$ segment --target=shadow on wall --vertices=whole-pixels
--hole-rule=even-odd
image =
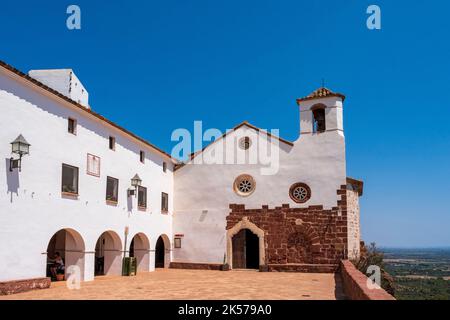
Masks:
[[[5,167],[7,186],[7,193],[11,194],[10,202],[12,203],[13,201],[13,196],[14,192],[18,197],[19,181],[19,173],[18,169],[14,169],[11,173],[10,168],[10,158],[5,158]]]
[[[129,196],[127,193],[127,207],[128,213],[131,213],[133,208],[132,201],[132,196]]]

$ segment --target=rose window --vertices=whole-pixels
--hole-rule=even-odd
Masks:
[[[308,201],[310,199],[311,195],[311,189],[306,184],[302,183],[297,183],[293,185],[292,185],[289,192],[290,196],[292,200],[298,203],[304,203]]]
[[[248,196],[255,191],[255,180],[249,175],[245,175],[238,176],[235,180],[234,185],[234,189],[237,194],[243,196]]]

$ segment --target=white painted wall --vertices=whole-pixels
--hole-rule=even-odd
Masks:
[[[72,69],[52,69],[48,70],[29,70],[29,76],[43,83],[44,84],[76,102],[88,108],[89,108],[89,96],[88,92],[81,82],[75,74]]]
[[[226,250],[226,216],[230,213],[229,204],[245,204],[247,208],[261,208],[262,204],[272,207],[288,204],[292,207],[304,207],[321,204],[327,209],[336,206],[338,198],[336,190],[346,183],[345,154],[345,140],[343,132],[342,101],[338,98],[328,98],[305,102],[301,107],[301,135],[292,147],[272,138],[271,142],[279,152],[279,171],[274,175],[261,175],[261,165],[199,165],[189,164],[174,172],[170,159],[141,142],[8,71],[0,67],[0,161],[0,281],[45,277],[46,249],[51,238],[59,229],[70,228],[79,233],[85,245],[84,256],[73,262],[84,268],[84,280],[93,280],[95,245],[102,232],[109,231],[116,233],[123,248],[125,239],[124,230],[128,225],[127,251],[134,235],[141,233],[150,240],[150,255],[139,261],[139,269],[153,269],[155,243],[162,233],[166,243],[170,241],[166,264],[171,261],[202,263],[223,263]],[[61,196],[61,170],[62,162],[79,168],[79,198],[73,199]],[[9,172],[10,144],[21,133],[31,144],[30,155],[24,156],[22,171]],[[130,180],[137,172],[148,191],[148,207],[145,212],[137,210],[137,198],[127,198],[126,190],[130,187]],[[327,132],[311,135],[312,117],[309,108],[316,103],[326,103]],[[233,190],[233,182],[240,174],[250,174],[256,179],[256,191],[249,197],[240,197]],[[304,182],[311,187],[312,197],[305,205],[296,204],[289,198],[289,187],[296,182]],[[117,207],[106,204],[105,197],[107,175],[119,179],[119,199]],[[87,152],[101,157],[101,176],[96,177],[85,174]],[[250,127],[244,126],[226,136],[226,142],[248,135],[255,139],[257,133]],[[161,214],[161,192],[169,193],[169,215]],[[67,133],[67,121],[69,117],[77,119],[77,135]],[[175,233],[184,234],[181,249],[172,249],[172,240]],[[222,144],[216,143],[205,150],[204,155],[214,154]],[[116,137],[116,151],[109,150],[108,139],[110,135]],[[253,143],[249,151],[235,150],[241,154],[253,153],[257,145]],[[145,165],[139,161],[140,149],[146,152]],[[163,160],[169,164],[166,174],[162,169]],[[268,136],[260,133],[264,142]]]
[[[292,147],[280,142],[279,147],[280,169],[276,175],[266,176],[260,174],[260,165],[198,165],[190,163],[174,172],[174,234],[184,234],[181,249],[174,249],[173,258],[178,262],[223,263],[226,250],[226,216],[230,213],[229,204],[244,204],[249,209],[260,209],[263,204],[272,207],[288,204],[292,207],[307,207],[313,205],[323,205],[326,210],[337,206],[337,190],[346,183],[345,142],[342,119],[342,101],[338,98],[327,98],[309,101],[301,107],[302,113],[301,125],[304,132],[312,132],[312,118],[310,108],[313,104],[322,103],[327,105],[326,115],[327,127],[330,131],[318,134],[303,133]],[[250,197],[239,197],[233,190],[233,182],[240,174],[251,174],[256,181],[256,190]],[[301,206],[290,199],[289,192],[290,186],[297,182],[302,182],[309,185],[312,191],[311,199]],[[244,126],[226,136],[227,141],[251,134],[257,134],[250,127]],[[222,145],[218,142],[205,149],[205,153],[217,151]],[[256,144],[252,143],[249,153],[255,152]],[[265,139],[267,135],[259,134]],[[237,148],[239,152],[245,152]]]
[[[124,227],[129,225],[128,248],[134,235],[140,232],[148,236],[152,251],[160,234],[165,234],[172,240],[173,182],[173,168],[169,158],[113,127],[74,107],[40,88],[0,67],[0,262],[0,281],[44,277],[47,245],[54,233],[63,228],[75,229],[84,240],[86,251],[84,258],[85,280],[93,280],[95,244],[100,235],[107,230],[116,232],[124,246]],[[63,162],[79,168],[79,199],[64,198],[61,194],[61,168]],[[22,171],[9,172],[10,144],[21,133],[31,145],[30,154],[23,158]],[[137,198],[127,198],[126,190],[130,187],[130,179],[137,173],[143,179],[142,185],[148,188],[148,208],[145,212],[137,210]],[[106,205],[105,199],[107,175],[119,179],[119,200],[117,206]],[[86,175],[86,160],[87,152],[101,157],[101,176],[97,177]],[[169,193],[169,215],[161,214],[161,192]],[[67,132],[67,117],[78,119],[77,136]],[[109,150],[108,139],[110,135],[116,136],[116,151]],[[145,165],[139,161],[139,150],[146,151]],[[166,174],[162,169],[163,160],[169,164]],[[154,253],[151,252],[149,263],[153,263]]]

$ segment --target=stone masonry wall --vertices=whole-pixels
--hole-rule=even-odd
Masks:
[[[359,257],[360,253],[360,217],[359,196],[358,192],[351,190],[347,190],[347,215],[348,229],[348,259],[355,259]]]
[[[270,210],[267,205],[263,205],[261,209],[245,209],[245,205],[234,204],[230,205],[231,212],[227,218],[227,230],[231,228],[245,217],[251,222],[264,231],[266,259],[267,267],[284,265],[291,269],[292,264],[321,264],[338,265],[340,260],[348,258],[348,251],[347,190],[347,186],[343,184],[337,193],[340,197],[336,207],[326,211],[322,206],[311,206],[307,208],[290,208],[288,203]]]

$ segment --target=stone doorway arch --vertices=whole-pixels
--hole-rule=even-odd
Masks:
[[[260,269],[266,265],[265,238],[264,230],[261,229],[253,223],[248,220],[248,217],[243,217],[243,219],[231,228],[227,230],[227,245],[226,264],[231,270],[233,267],[233,237],[239,233],[240,231],[245,229],[249,230],[258,237],[259,241],[259,267]]]

